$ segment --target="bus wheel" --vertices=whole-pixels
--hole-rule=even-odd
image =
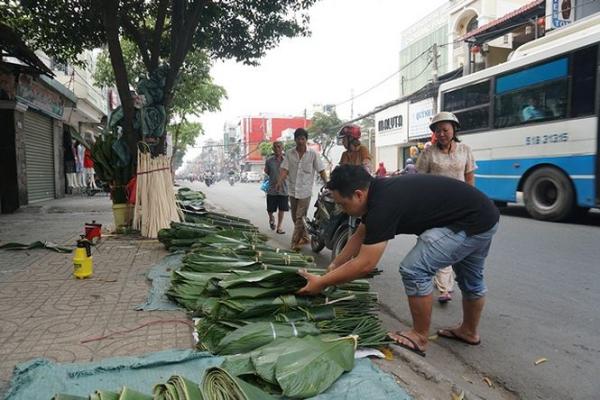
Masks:
[[[568,177],[560,171],[554,168],[545,167],[534,171],[527,179],[524,185],[524,200],[526,208],[529,214],[536,219],[552,221],[559,221],[567,219],[572,213],[574,208],[574,190]]]

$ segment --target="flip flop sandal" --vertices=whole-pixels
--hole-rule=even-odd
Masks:
[[[450,294],[446,294],[438,297],[438,302],[441,304],[445,304],[451,301],[452,299],[451,295]]]
[[[395,333],[395,334],[405,339],[411,343],[413,347],[407,345],[403,343],[399,342],[395,339],[388,335],[394,342],[394,344],[405,349],[410,351],[422,357],[426,357],[426,353],[422,350],[419,347],[415,341],[409,337],[398,332]]]
[[[284,231],[280,229],[279,229],[275,232],[278,234],[285,234],[285,231]]]
[[[437,334],[439,335],[437,336],[444,338],[457,341],[464,343],[468,345],[475,346],[479,345],[481,342],[480,340],[476,342],[472,342],[457,335],[451,330],[445,329],[441,330],[438,330]]]

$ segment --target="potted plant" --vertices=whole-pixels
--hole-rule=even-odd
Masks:
[[[113,134],[107,134],[105,133],[95,142],[91,150],[95,171],[100,180],[109,185],[112,202],[113,214],[116,228],[127,227],[131,226],[133,215],[133,205],[128,203],[127,185],[132,177],[133,168],[130,157],[123,139],[117,137]]]

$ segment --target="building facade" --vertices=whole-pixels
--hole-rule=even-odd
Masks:
[[[85,65],[81,66],[57,63],[50,58],[43,56],[39,57],[46,62],[53,71],[55,75],[55,79],[74,93],[77,99],[76,103],[74,107],[66,107],[64,117],[64,123],[76,130],[81,136],[88,136],[85,132],[99,132],[99,127],[108,114],[107,105],[108,105],[106,89],[102,89],[95,86],[93,78],[93,72],[95,69],[95,58],[92,51],[86,51],[78,57]]]
[[[267,141],[272,142],[283,137],[287,139],[297,128],[309,128],[311,121],[304,117],[296,117],[274,116],[260,115],[241,118],[240,124],[241,148],[242,153],[241,158],[246,170],[253,170],[262,171],[264,164],[264,158],[261,154],[259,147],[260,143]]]
[[[2,213],[12,212],[21,206],[40,201],[63,197],[65,192],[65,178],[63,162],[63,118],[67,107],[75,106],[76,100],[74,94],[56,81],[44,75],[32,73],[18,64],[0,62],[0,154],[1,185],[0,196]]]
[[[411,26],[404,30],[401,34],[400,66],[404,68],[400,76],[400,96],[406,96],[418,90],[430,82],[436,66],[438,75],[443,75],[464,65],[469,62],[469,53],[461,38],[479,27],[529,3],[529,0],[450,0]],[[510,47],[510,38],[503,38],[492,45],[502,49]],[[437,60],[434,61],[432,48],[435,43],[437,47]],[[509,51],[504,51],[506,57]]]
[[[404,162],[411,154],[410,148],[420,146],[430,138],[429,121],[437,111],[437,88],[439,83],[481,70],[507,61],[516,49],[524,44],[540,38],[550,31],[554,31],[600,12],[600,1],[570,0],[450,0],[402,33],[400,60],[402,71],[400,81],[400,98],[389,108],[385,105],[375,115],[377,160],[386,162],[387,169],[402,168]],[[437,69],[436,82],[433,82],[435,65]],[[437,63],[432,59],[437,51]],[[407,117],[397,118],[405,112]]]

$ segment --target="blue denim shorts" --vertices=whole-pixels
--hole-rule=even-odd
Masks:
[[[439,269],[452,265],[456,275],[456,281],[463,294],[463,298],[474,299],[484,296],[487,290],[483,278],[484,261],[490,249],[492,238],[498,228],[498,223],[488,231],[468,237],[464,231],[454,232],[446,227],[429,229],[419,236],[416,244],[409,252],[400,264],[399,270],[408,296],[425,296],[433,293],[433,278]]]

